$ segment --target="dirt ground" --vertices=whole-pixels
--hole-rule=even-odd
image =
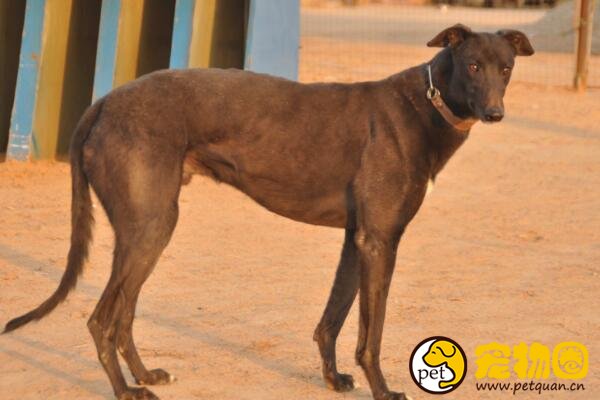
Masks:
[[[462,386],[443,399],[508,399],[512,394],[475,391],[475,346],[495,341],[511,345],[539,342],[550,347],[569,340],[585,343],[591,356],[588,376],[582,381],[587,390],[575,393],[519,393],[519,399],[600,399],[600,301],[600,90],[579,95],[560,87],[514,82],[506,97],[507,119],[499,125],[476,125],[467,142],[449,163],[402,240],[388,306],[382,362],[390,387],[420,399],[438,399],[419,390],[408,375],[408,359],[415,345],[429,336],[446,335],[462,345],[469,361],[469,370]],[[357,329],[357,310],[354,306],[338,341],[339,368],[353,374],[359,388],[342,396],[326,389],[321,379],[319,354],[311,338],[327,298],[341,246],[343,231],[301,224],[271,214],[234,189],[198,177],[182,189],[180,219],[173,238],[142,292],[134,332],[142,356],[148,367],[162,367],[178,377],[176,384],[151,389],[163,399],[370,399],[366,380],[353,358]],[[112,399],[111,388],[97,360],[86,322],[108,278],[113,239],[111,229],[100,207],[96,208],[97,223],[91,260],[77,288],[63,305],[42,321],[0,338],[0,398],[4,400],[43,399]],[[0,324],[38,305],[54,290],[64,269],[69,237],[70,179],[67,164],[42,162],[26,164],[0,163]],[[360,57],[352,45],[331,38],[303,37],[300,75],[302,81],[366,78],[389,72],[392,65]],[[428,49],[416,53],[410,45],[372,42],[379,54],[406,55],[405,62],[422,62],[429,57]]]

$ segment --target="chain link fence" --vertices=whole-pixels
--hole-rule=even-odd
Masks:
[[[493,0],[451,0],[454,4],[415,4],[408,1],[390,1],[373,4],[359,0],[336,1],[308,0],[303,3],[301,14],[300,80],[305,81],[352,81],[368,79],[379,79],[428,60],[440,49],[428,49],[425,44],[442,29],[460,22],[477,31],[495,31],[508,28],[521,30],[528,35],[536,51],[534,57],[520,57],[512,80],[536,84],[568,86],[573,84],[576,62],[575,45],[576,29],[574,16],[576,7],[574,0],[559,2],[540,0]],[[596,23],[593,30],[592,43],[592,55],[590,59],[588,82],[589,87],[600,87],[600,24]],[[596,16],[600,15],[600,2],[596,2]],[[358,5],[349,6],[342,3],[354,3]]]

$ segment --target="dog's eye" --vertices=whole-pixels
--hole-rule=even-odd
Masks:
[[[511,68],[509,67],[504,67],[502,71],[503,75],[505,75],[505,76],[510,74],[511,70]]]
[[[480,66],[479,65],[475,63],[471,63],[470,65],[469,63],[469,70],[472,72],[478,72],[480,70]]]

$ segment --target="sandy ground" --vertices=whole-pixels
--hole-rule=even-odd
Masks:
[[[590,400],[600,398],[600,317],[598,300],[600,263],[600,90],[580,96],[562,88],[515,82],[506,97],[507,119],[499,125],[477,125],[466,143],[440,175],[436,187],[403,237],[389,300],[382,363],[389,385],[418,399],[439,399],[418,389],[408,375],[408,359],[415,345],[430,335],[447,335],[462,345],[469,360],[469,372],[461,387],[443,399],[509,399],[512,394],[475,391],[475,346],[494,341],[511,345],[539,342],[551,347],[570,339],[587,345],[591,360],[584,393],[519,393],[521,399],[561,399]],[[152,388],[162,399],[370,399],[365,377],[352,360],[357,330],[357,313],[354,307],[340,338],[338,348],[340,369],[353,374],[359,388],[342,396],[326,389],[321,379],[318,351],[311,339],[329,292],[342,241],[342,231],[297,223],[269,213],[235,190],[199,177],[182,190],[180,221],[173,238],[142,293],[134,333],[143,358],[149,367],[163,367],[180,378],[174,385]],[[96,209],[97,223],[91,261],[75,292],[47,319],[0,338],[0,399],[112,399],[111,389],[98,361],[85,324],[108,277],[113,241],[112,232],[100,207]],[[70,190],[68,166],[60,163],[0,164],[0,323],[36,306],[54,290],[63,270],[68,247]],[[311,37],[303,39],[301,80],[370,78],[387,72],[391,65],[361,58],[349,44]],[[414,53],[410,46],[371,43],[382,54],[403,51],[407,60],[423,61],[427,53]],[[368,62],[372,69],[360,68]]]

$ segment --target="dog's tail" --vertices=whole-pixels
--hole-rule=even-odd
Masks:
[[[68,294],[76,285],[77,279],[82,272],[84,264],[88,256],[89,247],[92,237],[92,229],[94,221],[88,180],[83,170],[82,150],[85,142],[100,113],[102,106],[102,99],[86,110],[75,130],[71,141],[70,156],[72,183],[71,223],[72,225],[71,242],[66,269],[58,287],[52,295],[35,309],[21,316],[9,321],[6,325],[3,334],[12,331],[34,320],[38,320],[50,313],[60,303],[65,300]]]

